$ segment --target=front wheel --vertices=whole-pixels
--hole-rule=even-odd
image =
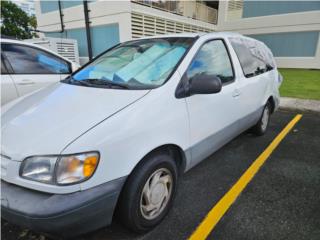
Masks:
[[[132,230],[139,233],[145,232],[150,230],[161,222],[171,207],[175,193],[178,173],[177,168],[173,159],[171,156],[164,153],[157,153],[144,160],[133,172],[129,177],[120,197],[118,209],[122,223]]]
[[[252,132],[258,136],[260,136],[264,135],[267,130],[269,123],[271,112],[271,104],[268,102],[265,106],[263,110],[262,116],[261,117],[257,124],[252,128]]]

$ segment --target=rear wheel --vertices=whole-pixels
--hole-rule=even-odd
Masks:
[[[265,106],[263,110],[262,116],[261,117],[257,124],[252,128],[252,132],[257,135],[259,136],[264,135],[267,130],[269,123],[269,121],[271,113],[271,105],[269,101]]]
[[[135,232],[141,233],[150,230],[161,222],[171,207],[175,193],[178,174],[177,168],[173,159],[171,156],[164,153],[157,153],[143,160],[128,178],[127,182],[120,197],[119,201],[118,210],[122,223]]]

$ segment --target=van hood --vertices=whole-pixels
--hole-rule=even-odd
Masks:
[[[1,129],[2,135],[1,154],[8,156],[13,160],[17,161],[21,161],[28,156],[36,155],[59,154],[70,143],[75,139],[88,130],[122,109],[146,95],[151,90],[129,90],[115,89],[95,88],[58,83],[28,96],[19,99],[13,104],[9,104],[4,106],[1,116]]]

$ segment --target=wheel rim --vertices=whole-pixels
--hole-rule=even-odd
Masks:
[[[170,171],[166,168],[162,168],[157,170],[150,176],[146,182],[142,191],[140,203],[140,208],[142,216],[147,219],[150,220],[154,219],[160,215],[166,207],[170,199],[172,192],[173,179]]]
[[[265,131],[267,127],[269,119],[269,108],[267,107],[265,107],[262,117],[261,122],[261,127],[263,131]]]

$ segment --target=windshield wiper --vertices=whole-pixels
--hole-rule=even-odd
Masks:
[[[63,80],[60,81],[62,82],[76,85],[89,86],[94,86],[88,82],[87,82],[76,80],[71,76]]]
[[[88,86],[95,86],[108,87],[112,88],[112,86],[120,87],[121,88],[125,89],[129,89],[129,86],[127,84],[116,82],[106,79],[84,79],[82,80],[75,80],[81,84],[81,85]]]

